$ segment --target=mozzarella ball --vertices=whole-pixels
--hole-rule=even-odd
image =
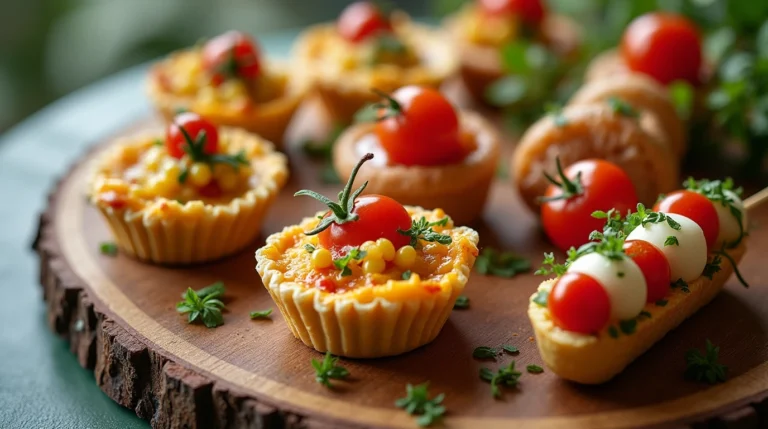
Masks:
[[[593,278],[601,284],[608,294],[611,305],[611,318],[623,320],[634,318],[640,313],[646,304],[647,288],[645,280],[641,270],[628,256],[618,260],[610,259],[598,253],[590,253],[576,259],[568,268],[568,272],[576,272],[585,274]]]
[[[655,223],[648,223],[644,226],[639,226],[628,235],[627,240],[641,240],[649,242],[661,251],[666,257],[670,267],[671,282],[681,279],[687,282],[693,281],[701,275],[707,262],[707,249],[706,240],[701,227],[689,218],[678,214],[664,213],[681,225],[680,231],[670,227],[667,222]],[[664,245],[670,236],[676,237],[678,244]]]
[[[718,234],[716,247],[720,247],[724,243],[732,243],[739,239],[741,232],[737,218],[732,214],[728,205],[725,205],[718,201],[712,201],[718,216],[720,228]],[[742,200],[733,192],[725,189],[724,194],[734,201],[733,205],[741,211],[741,219],[745,231],[747,226],[747,219],[746,212]]]

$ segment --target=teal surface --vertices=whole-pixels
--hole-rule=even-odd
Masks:
[[[46,321],[45,308],[37,278],[38,260],[30,249],[40,211],[44,209],[47,194],[54,182],[87,147],[136,120],[149,115],[151,110],[143,92],[143,82],[146,66],[140,66],[121,73],[76,92],[56,102],[32,116],[0,137],[0,428],[54,428],[58,429],[113,428],[127,429],[148,427],[147,423],[113,402],[97,387],[92,372],[82,369],[66,343],[49,330]],[[285,56],[296,31],[259,37],[265,50],[272,55]]]

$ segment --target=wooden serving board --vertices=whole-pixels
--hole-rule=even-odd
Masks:
[[[764,265],[768,243],[768,206],[749,214],[756,228],[749,239],[749,251],[739,267],[753,288],[744,290],[733,277],[715,300],[666,337],[612,381],[602,386],[582,386],[561,380],[552,373],[522,375],[520,389],[505,389],[502,400],[492,398],[489,385],[478,378],[480,367],[495,369],[515,359],[519,367],[541,363],[526,312],[528,299],[542,278],[527,274],[505,279],[472,274],[465,292],[472,302],[468,310],[455,310],[435,342],[399,357],[368,360],[341,360],[353,376],[330,391],[316,382],[310,360],[322,356],[293,337],[278,311],[267,321],[251,321],[248,314],[250,310],[276,308],[255,271],[254,250],[272,233],[321,208],[312,199],[291,197],[297,189],[312,188],[333,196],[339,187],[318,184],[318,167],[296,150],[290,151],[292,178],[268,217],[260,239],[241,254],[215,263],[186,268],[150,266],[121,255],[112,258],[99,253],[99,243],[111,239],[107,226],[84,199],[88,161],[102,147],[97,147],[69,172],[52,193],[47,211],[43,214],[36,248],[40,256],[41,277],[51,328],[69,340],[83,367],[94,370],[97,383],[107,395],[159,428],[316,427],[415,427],[414,419],[393,405],[405,393],[405,385],[430,381],[430,393],[445,393],[446,427],[612,428],[658,426],[767,427],[768,418],[768,268]],[[474,226],[480,231],[481,245],[516,251],[530,258],[537,267],[544,251],[550,251],[533,214],[527,211],[508,182],[500,179],[493,186],[483,220]],[[189,324],[174,309],[186,287],[199,288],[220,280],[227,285],[225,324],[215,329]],[[721,347],[721,361],[730,368],[728,382],[711,387],[683,380],[685,350],[702,347],[708,338]],[[504,354],[495,362],[472,359],[475,346],[518,346],[520,355]]]

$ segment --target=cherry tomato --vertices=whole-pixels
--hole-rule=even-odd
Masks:
[[[383,102],[387,107],[380,110],[379,115],[384,118],[378,121],[375,126],[375,134],[392,162],[403,165],[444,165],[459,162],[465,157],[466,151],[460,139],[458,116],[455,109],[439,91],[431,88],[416,86],[405,86],[392,93],[390,100]]]
[[[337,287],[336,283],[332,279],[325,277],[321,277],[315,281],[315,287],[323,291],[332,293],[336,291]]]
[[[596,333],[606,325],[610,318],[611,308],[609,296],[600,283],[593,278],[583,273],[567,272],[557,280],[548,297],[548,308],[552,316],[555,325],[564,330],[586,334]]]
[[[193,141],[197,139],[199,134],[204,131],[205,133],[205,141],[204,152],[208,154],[215,154],[218,149],[218,132],[215,125],[194,112],[185,112],[177,115],[167,129],[165,145],[170,156],[177,158],[181,158],[185,153],[184,149],[187,145],[187,142],[179,127],[182,127]]]
[[[259,50],[253,39],[245,33],[235,31],[231,31],[211,39],[203,46],[202,55],[203,68],[211,74],[212,83],[217,86],[228,78],[237,77],[245,79],[257,78],[261,71],[261,66]]]
[[[544,229],[551,242],[563,251],[586,243],[591,232],[595,230],[602,230],[605,220],[592,218],[592,213],[597,210],[606,211],[614,209],[623,214],[635,209],[638,200],[635,189],[628,175],[619,166],[604,160],[593,159],[581,161],[571,165],[563,173],[558,160],[559,180],[563,187],[551,184],[546,191],[541,208],[541,218]],[[581,173],[580,184],[576,179],[578,173]]]
[[[720,226],[717,212],[712,202],[704,196],[696,192],[685,190],[681,190],[670,193],[666,196],[654,206],[653,210],[662,212],[679,214],[688,217],[699,225],[703,231],[708,248],[713,248],[717,240]]]
[[[386,32],[391,32],[392,28],[388,19],[375,4],[365,1],[360,1],[348,5],[342,12],[337,23],[337,30],[342,37],[351,42],[360,42],[377,33]]]
[[[221,188],[218,184],[216,180],[212,180],[204,186],[197,189],[198,193],[202,196],[208,198],[217,198],[222,196],[223,192]]]
[[[624,243],[624,251],[638,266],[641,270],[645,279],[647,287],[647,302],[655,302],[666,296],[670,288],[670,266],[664,254],[653,245],[648,242],[641,240],[629,240]]]
[[[368,241],[374,241],[380,238],[385,238],[391,241],[396,248],[409,244],[410,238],[397,232],[399,229],[405,231],[411,228],[412,220],[403,206],[392,198],[380,195],[371,194],[361,196],[355,199],[354,206],[352,212],[358,216],[358,220],[340,224],[332,223],[329,227],[318,234],[319,244],[323,247],[330,249],[334,252],[340,251],[347,247],[357,247]]]
[[[682,16],[673,14],[656,12],[643,15],[632,21],[626,29],[621,40],[621,51],[624,61],[631,70],[649,75],[662,84],[668,84],[677,80],[684,80],[697,85],[700,80],[700,72],[702,64],[702,49],[700,36],[698,30],[689,20]]]
[[[486,13],[490,15],[512,15],[517,16],[523,21],[530,24],[539,24],[543,19],[546,14],[546,9],[543,0],[479,0],[480,7]]]

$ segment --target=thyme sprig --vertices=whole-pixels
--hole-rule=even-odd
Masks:
[[[202,321],[205,326],[209,328],[214,328],[223,324],[222,310],[226,306],[219,298],[225,291],[223,282],[217,282],[209,286],[196,291],[190,288],[182,295],[183,300],[178,303],[176,307],[178,312],[182,314],[188,314],[188,323],[193,323],[197,321]]]
[[[409,415],[419,415],[416,421],[418,425],[424,427],[429,426],[439,421],[445,413],[446,409],[442,404],[445,394],[439,394],[431,399],[429,398],[428,387],[429,382],[414,386],[409,383],[406,387],[406,397],[396,400],[395,406],[404,409]]]
[[[519,383],[519,378],[523,374],[515,369],[515,361],[512,361],[508,366],[499,368],[496,373],[487,368],[480,368],[480,378],[485,381],[489,382],[491,386],[491,392],[494,398],[500,398],[502,394],[500,388],[501,386],[512,387],[517,387]]]
[[[207,136],[206,131],[202,130],[197,134],[196,139],[192,139],[186,129],[182,126],[177,124],[177,126],[185,140],[185,144],[181,148],[190,158],[192,162],[206,163],[210,165],[219,164],[224,164],[230,166],[237,171],[241,165],[248,165],[249,162],[243,149],[234,155],[224,154],[209,154],[205,152]],[[184,165],[177,179],[179,183],[185,183],[189,173],[188,167]]]
[[[317,382],[329,388],[334,388],[330,381],[331,379],[340,380],[347,378],[350,374],[348,370],[338,364],[339,357],[333,357],[330,352],[326,352],[323,360],[319,361],[315,359],[311,359],[311,364],[315,371],[315,378]]]
[[[451,244],[452,238],[448,235],[439,233],[433,230],[433,227],[445,227],[450,219],[449,217],[445,217],[437,221],[429,222],[423,215],[420,219],[413,221],[410,229],[404,231],[398,228],[397,232],[410,238],[410,245],[414,247],[418,247],[422,241],[427,242],[436,242],[445,245]]]

